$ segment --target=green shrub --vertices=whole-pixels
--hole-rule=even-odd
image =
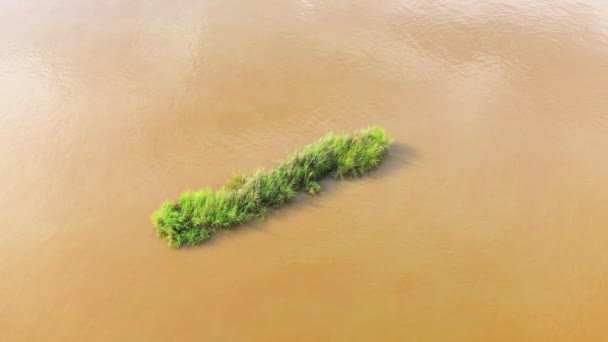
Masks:
[[[166,239],[170,246],[179,247],[198,244],[208,240],[217,229],[226,229],[257,217],[264,217],[273,209],[281,206],[293,198],[301,190],[313,195],[321,190],[319,181],[329,175],[337,178],[361,176],[378,166],[386,155],[391,140],[382,128],[372,127],[349,134],[330,134],[303,149],[290,155],[273,170],[259,170],[246,174],[235,174],[224,187],[215,192],[209,189],[192,192],[184,192],[177,201],[164,203],[150,218],[157,231],[158,236]]]

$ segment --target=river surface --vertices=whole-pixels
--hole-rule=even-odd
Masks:
[[[526,1],[322,1],[310,0],[232,1],[2,1],[0,21],[0,341],[126,341],[183,340],[238,341],[606,341],[608,313],[608,3],[602,0]],[[164,201],[189,188],[218,187],[235,171],[267,166],[330,131],[350,131],[374,124],[384,126],[396,140],[388,159],[375,173],[357,180],[323,183],[324,191],[315,198],[304,197],[267,218],[218,235],[207,245],[181,250],[170,249],[156,235],[148,217]]]

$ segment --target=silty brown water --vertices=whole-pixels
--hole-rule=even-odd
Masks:
[[[216,341],[604,341],[608,314],[608,85],[608,6],[602,1],[304,1],[223,1],[148,2],[6,1],[0,11],[0,219],[0,341],[78,341],[203,339]],[[148,216],[164,201],[189,188],[220,187],[233,171],[272,166],[273,162],[330,131],[350,131],[372,124],[384,126],[397,140],[390,157],[378,172],[357,181],[327,182],[320,197],[302,199],[267,218],[215,237],[209,245],[172,251],[156,237]]]

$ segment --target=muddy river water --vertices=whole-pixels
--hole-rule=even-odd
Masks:
[[[166,340],[261,341],[606,341],[608,310],[608,3],[602,0],[418,1],[411,0],[363,1],[273,0],[245,1],[4,1],[0,11],[0,341],[143,341]],[[219,235],[204,246],[173,251],[157,238],[148,217],[161,203],[188,188],[220,187],[233,171],[267,166],[329,131],[349,131],[373,124],[384,126],[396,140],[386,164],[369,176],[355,181],[326,182],[317,198],[303,198],[265,219]]]

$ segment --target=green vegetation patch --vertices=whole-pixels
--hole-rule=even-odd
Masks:
[[[335,178],[356,177],[363,175],[375,168],[382,162],[392,141],[381,127],[372,127],[349,134],[329,134],[298,152],[291,154],[275,168],[270,170],[259,170],[245,174],[236,174],[222,188],[215,192],[209,189],[184,192],[177,201],[166,202],[150,217],[159,237],[165,238],[170,246],[179,247],[198,244],[207,241],[217,229],[227,229],[254,218],[267,216],[272,209],[280,207],[295,197],[298,192],[303,191],[313,195],[320,191],[320,180],[330,175]]]

